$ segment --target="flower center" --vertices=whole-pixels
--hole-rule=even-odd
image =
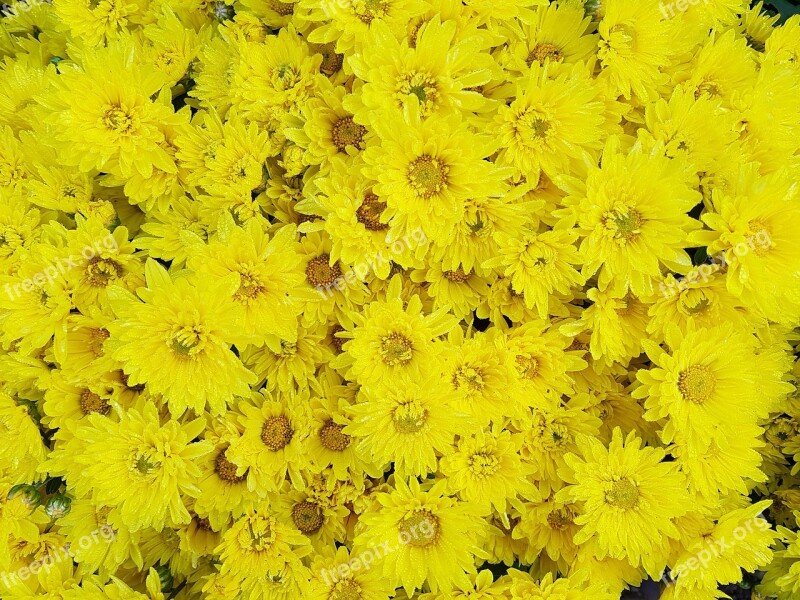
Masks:
[[[395,429],[400,433],[412,434],[420,431],[424,428],[427,418],[427,410],[415,399],[402,401],[395,409],[392,416]]]
[[[403,76],[398,82],[397,91],[396,96],[399,102],[401,108],[407,95],[415,95],[419,101],[422,114],[426,115],[433,111],[439,96],[435,78],[428,74],[414,71]]]
[[[550,528],[559,531],[563,530],[568,526],[572,524],[575,515],[573,511],[565,507],[564,508],[553,510],[547,516],[547,521]]]
[[[417,193],[420,196],[427,199],[442,191],[447,185],[447,177],[448,169],[440,160],[427,155],[423,155],[412,162],[408,169],[407,176],[409,184]]]
[[[334,451],[344,451],[350,444],[351,440],[350,436],[342,433],[344,426],[335,423],[331,420],[327,420],[319,432],[320,442],[324,448]]]
[[[187,357],[192,358],[201,352],[207,343],[207,334],[202,326],[176,326],[171,337],[171,349],[180,357]]]
[[[443,276],[448,280],[452,282],[459,283],[463,283],[469,280],[471,276],[472,271],[466,274],[461,266],[457,270],[453,271],[443,271]]]
[[[515,360],[519,374],[530,380],[534,380],[538,374],[539,366],[539,362],[535,357],[529,356],[517,355]]]
[[[226,458],[226,452],[222,451],[215,460],[215,472],[221,480],[231,483],[240,483],[246,480],[246,474],[242,476],[237,476],[237,466]]]
[[[711,301],[705,290],[695,288],[691,288],[681,293],[679,297],[679,310],[688,315],[696,315],[704,312],[709,308]]]
[[[372,193],[367,193],[364,198],[361,204],[356,211],[357,220],[369,231],[382,231],[388,229],[388,224],[380,222],[380,218],[387,205],[386,203],[379,200],[378,196]]]
[[[292,439],[294,432],[291,426],[289,419],[283,415],[269,417],[262,427],[261,438],[262,442],[272,451],[277,451],[282,449],[289,444]]]
[[[640,233],[640,228],[644,221],[640,213],[632,208],[625,211],[621,210],[612,210],[604,214],[601,220],[606,229],[610,231],[614,239],[619,243],[623,244],[630,241]]]
[[[339,579],[333,586],[328,597],[328,600],[362,600],[363,598],[361,586],[357,582],[352,579]]]
[[[304,534],[312,534],[317,532],[322,526],[324,521],[322,508],[314,503],[307,501],[303,501],[294,505],[291,512],[292,519],[296,527]]]
[[[110,334],[106,329],[98,328],[91,328],[89,331],[88,348],[96,358],[103,355],[103,343],[109,338]]]
[[[401,520],[398,524],[398,528],[401,536],[406,535],[408,545],[419,548],[423,548],[431,546],[438,540],[440,533],[440,525],[439,518],[427,510],[418,510],[408,517]]]
[[[552,62],[561,62],[563,59],[563,55],[559,48],[551,43],[541,42],[536,45],[529,53],[526,62],[530,66],[534,61],[544,65],[545,60],[549,58]]]
[[[270,9],[277,13],[281,16],[288,16],[293,14],[294,10],[294,4],[281,2],[278,0],[269,0],[268,5]]]
[[[624,477],[613,482],[611,486],[611,490],[606,492],[605,497],[605,502],[610,505],[624,509],[630,509],[634,508],[638,505],[639,493],[636,485],[627,478]]]
[[[714,375],[710,368],[704,365],[692,365],[678,376],[678,388],[683,398],[696,404],[701,404],[710,399],[714,392],[716,380]]]
[[[106,287],[111,280],[121,277],[123,273],[123,268],[115,261],[110,259],[98,257],[93,257],[89,262],[86,269],[86,278],[89,284],[94,287]]]
[[[331,43],[323,46],[318,49],[323,58],[320,68],[320,72],[329,76],[334,74],[340,70],[343,64],[343,55],[335,53],[335,43]]]
[[[341,270],[337,263],[332,266],[329,263],[331,257],[327,254],[323,254],[309,261],[305,271],[307,280],[313,287],[330,287],[342,274]]]
[[[269,549],[273,544],[275,540],[275,535],[272,530],[271,524],[271,520],[263,517],[256,516],[247,520],[246,526],[241,529],[237,538],[242,549],[249,549],[256,552],[261,552]]]
[[[147,451],[140,454],[135,455],[133,461],[133,469],[141,475],[149,475],[153,473],[161,467],[161,462],[155,458],[155,452]]]
[[[117,134],[122,135],[129,135],[133,133],[136,128],[136,119],[124,109],[118,106],[111,106],[105,110],[101,119],[103,126]]]
[[[85,416],[91,413],[98,413],[105,415],[109,413],[111,408],[105,399],[87,389],[84,389],[81,394],[79,399],[80,407]]]
[[[255,298],[262,293],[265,289],[260,280],[253,272],[252,270],[246,267],[242,267],[239,271],[240,279],[240,283],[239,287],[233,296],[234,300],[238,302],[246,302]]]
[[[399,333],[394,332],[390,334],[382,337],[380,342],[381,344],[379,352],[385,364],[391,366],[401,366],[410,362],[413,356],[413,345],[410,339]]]
[[[389,4],[388,0],[353,0],[352,6],[356,16],[364,23],[369,25],[374,18],[380,18],[388,14]]]
[[[479,477],[484,477],[493,474],[498,470],[499,462],[496,456],[488,452],[480,452],[470,456],[469,463],[472,474]]]
[[[634,28],[627,24],[616,24],[609,29],[609,46],[615,50],[633,50],[636,36]]]
[[[456,369],[452,377],[452,385],[458,390],[463,390],[467,392],[481,392],[485,386],[480,369],[469,365],[462,365]]]
[[[363,139],[367,132],[366,128],[355,122],[351,116],[347,116],[337,120],[332,129],[332,141],[335,147],[341,152],[345,152],[348,146],[353,146],[360,150],[364,148]]]

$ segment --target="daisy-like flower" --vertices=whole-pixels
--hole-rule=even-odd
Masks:
[[[547,5],[535,7],[532,20],[521,23],[520,28],[509,42],[509,49],[513,58],[509,65],[521,72],[537,63],[542,66],[548,61],[554,69],[559,69],[559,65],[570,65],[585,61],[593,52],[597,43],[597,35],[589,33],[591,20],[583,8],[577,4],[551,3]]]
[[[524,390],[516,384],[516,372],[513,355],[505,345],[505,340],[498,329],[494,328],[488,331],[466,339],[458,328],[449,337],[449,343],[444,352],[443,383],[460,399],[459,403],[481,428],[486,426],[491,422],[504,423],[507,418],[522,418],[527,412],[527,406],[534,400],[524,394]]]
[[[379,279],[388,279],[392,261],[385,258],[394,253],[390,250],[391,243],[387,241],[387,234],[390,227],[383,216],[387,203],[373,192],[374,183],[353,170],[348,162],[341,158],[335,157],[330,160],[330,170],[323,176],[315,177],[314,186],[320,192],[314,196],[303,199],[296,206],[301,212],[324,218],[303,223],[301,231],[314,231],[325,229],[331,240],[330,258],[334,261],[353,265],[360,280],[371,270]],[[394,256],[393,261],[403,261],[403,256]]]
[[[635,398],[645,398],[645,418],[653,421],[669,417],[661,434],[665,442],[670,442],[679,432],[684,438],[690,455],[695,456],[706,452],[711,442],[709,435],[717,425],[727,424],[720,431],[727,431],[731,425],[755,424],[759,418],[765,418],[770,408],[776,400],[792,390],[791,384],[782,380],[769,364],[769,356],[758,353],[756,338],[748,333],[734,330],[729,323],[712,328],[694,329],[683,335],[674,328],[667,334],[667,342],[671,349],[669,353],[649,341],[642,342],[654,367],[649,370],[638,370],[637,377],[643,385],[632,392]]]
[[[572,541],[580,528],[575,522],[578,512],[577,504],[557,502],[552,494],[540,502],[524,504],[524,510],[521,509],[519,522],[513,531],[513,537],[528,540],[529,544],[527,552],[522,559],[525,563],[534,561],[544,551],[551,560],[573,564],[577,554],[578,546]]]
[[[481,303],[489,288],[488,282],[492,278],[484,278],[471,271],[466,272],[460,267],[454,270],[443,270],[440,265],[433,265],[426,271],[422,270],[412,271],[411,276],[412,282],[428,282],[427,294],[434,299],[434,309],[448,307],[457,318],[470,321],[472,313]]]
[[[456,434],[473,425],[472,421],[458,406],[457,397],[438,378],[429,376],[419,380],[410,380],[399,388],[384,386],[362,391],[358,402],[346,410],[352,422],[340,431],[351,438],[361,459],[382,467],[392,462],[398,477],[421,476],[436,472],[438,463],[437,454],[444,454],[451,448]]]
[[[508,349],[513,354],[518,374],[522,384],[540,398],[555,395],[570,395],[573,391],[574,379],[568,374],[586,368],[586,363],[575,353],[568,350],[573,341],[555,328],[547,326],[545,322],[532,321],[513,328],[508,333]]]
[[[311,547],[307,538],[293,527],[279,520],[266,506],[262,505],[239,520],[223,535],[223,539],[217,551],[221,557],[220,574],[240,581],[245,589],[254,589],[263,592],[259,587],[270,581],[300,575],[300,571],[308,571],[302,566],[301,559],[311,553]]]
[[[703,264],[692,270],[686,278],[677,279],[669,274],[658,286],[659,293],[648,311],[650,318],[647,328],[649,333],[655,333],[658,339],[663,339],[669,326],[673,324],[684,332],[692,325],[699,327],[713,327],[721,323],[736,323],[743,328],[750,328],[756,319],[726,287],[725,274],[717,264]]]
[[[297,127],[286,127],[286,137],[307,151],[307,159],[309,163],[326,165],[332,156],[338,155],[344,158],[355,156],[367,146],[368,129],[360,122],[354,121],[353,115],[343,107],[346,91],[344,87],[335,87],[326,79],[322,79],[315,97],[308,100],[303,109],[302,119],[298,118]]]
[[[636,133],[650,146],[660,143],[666,156],[673,158],[680,157],[686,159],[698,173],[716,172],[727,147],[733,145],[736,139],[735,122],[731,114],[721,109],[716,101],[706,96],[696,97],[684,89],[677,87],[668,99],[660,99],[647,106],[645,114],[647,129],[641,128]]]
[[[619,294],[612,290],[602,291],[592,287],[585,296],[594,304],[583,310],[579,320],[562,325],[560,329],[565,334],[575,336],[590,330],[589,350],[593,359],[607,365],[617,362],[625,363],[642,352],[642,340],[646,339],[646,328],[648,324],[648,306],[631,293]]]
[[[92,306],[107,307],[107,292],[109,286],[117,285],[129,291],[133,291],[144,283],[143,266],[140,259],[134,254],[135,250],[134,246],[129,240],[129,233],[126,227],[117,227],[111,232],[97,219],[86,220],[76,215],[76,230],[65,231],[68,255],[77,264],[77,268],[69,268],[65,275],[73,289],[72,298],[77,308],[85,313],[90,312]]]
[[[303,279],[300,255],[291,248],[297,230],[291,226],[281,227],[270,237],[256,221],[250,221],[243,227],[236,226],[231,216],[226,214],[216,233],[207,245],[193,235],[190,239],[195,243],[187,266],[212,280],[220,281],[236,272],[239,277],[239,283],[229,296],[235,312],[240,316],[243,331],[236,333],[238,343],[262,343],[266,336],[277,336],[289,343],[297,342],[297,315],[298,305],[293,300]]]
[[[122,362],[131,385],[146,383],[150,393],[162,394],[174,415],[180,415],[188,409],[202,411],[207,403],[213,413],[221,413],[234,395],[249,396],[248,383],[255,383],[255,376],[243,366],[229,346],[237,321],[229,309],[228,300],[239,285],[238,277],[232,274],[213,283],[202,284],[198,278],[194,284],[184,277],[171,278],[167,271],[152,259],[148,259],[145,268],[146,288],[140,288],[135,296],[118,286],[110,287],[107,292],[111,306],[119,320],[109,324],[110,337],[106,344],[113,357]]]
[[[238,420],[244,433],[233,441],[226,453],[226,459],[236,465],[235,477],[242,477],[247,472],[248,488],[263,497],[269,492],[277,491],[288,474],[293,484],[301,489],[305,486],[302,473],[310,461],[306,453],[305,441],[309,433],[310,408],[306,397],[286,394],[277,398],[261,392],[254,392],[251,401],[241,403],[237,409],[242,413]]]
[[[354,56],[350,63],[355,75],[365,82],[359,94],[348,98],[347,106],[354,111],[359,122],[367,122],[370,112],[389,107],[404,109],[412,95],[418,100],[420,114],[424,118],[434,113],[446,113],[450,111],[478,112],[486,105],[486,99],[472,88],[488,83],[491,77],[492,61],[490,55],[480,52],[483,41],[477,34],[456,40],[457,23],[452,20],[442,21],[437,14],[417,30],[413,45],[405,38],[398,42],[386,24],[378,22],[373,25],[360,53]]]
[[[800,208],[796,193],[785,171],[762,177],[758,177],[756,165],[749,165],[741,169],[739,176],[728,190],[715,190],[712,199],[713,212],[707,212],[700,217],[713,231],[697,232],[698,242],[708,244],[708,255],[722,255],[727,268],[727,288],[747,306],[775,321],[788,324],[793,323],[800,317],[800,301],[797,294],[800,289],[800,248],[797,236],[790,235],[800,218]]]
[[[501,107],[497,113],[498,132],[502,141],[500,163],[510,164],[531,181],[537,181],[542,170],[551,178],[570,172],[570,163],[597,156],[606,136],[614,131],[614,123],[606,116],[607,108],[600,90],[590,78],[585,66],[581,64],[554,76],[549,69],[535,62],[526,78],[519,83],[516,97],[509,106]]]
[[[680,535],[673,521],[688,512],[690,505],[684,478],[675,464],[663,461],[665,453],[662,449],[642,447],[642,442],[633,431],[624,440],[620,430],[616,429],[608,448],[598,440],[582,436],[577,439],[580,455],[572,454],[565,457],[567,466],[559,473],[569,485],[557,493],[555,500],[562,502],[580,502],[581,512],[574,522],[582,527],[575,537],[575,543],[582,544],[591,540],[595,556],[625,559],[635,566],[641,565],[648,574],[657,578],[664,567],[660,550],[669,539]]]
[[[333,554],[329,552],[325,554],[320,554],[315,557],[310,567],[312,572],[310,600],[383,600],[391,596],[395,590],[384,577],[375,569],[350,569],[353,562],[357,557],[361,562],[361,557],[354,553],[349,553],[346,546],[339,546]]]
[[[387,207],[382,216],[395,227],[401,236],[420,228],[429,239],[442,243],[446,242],[451,228],[460,218],[464,210],[463,202],[469,198],[493,195],[503,188],[504,171],[485,160],[498,146],[487,136],[472,133],[456,114],[445,116],[433,115],[421,122],[420,103],[412,99],[405,113],[387,111],[373,114],[372,125],[381,143],[364,150],[363,157],[366,165],[362,171],[364,175],[378,182],[372,189],[378,197],[386,199]]]
[[[315,44],[324,44],[335,42],[335,52],[342,55],[352,56],[360,48],[373,26],[379,22],[385,22],[393,35],[398,38],[404,33],[408,23],[412,18],[423,13],[427,7],[426,3],[420,0],[299,0],[298,9],[303,11],[309,21],[320,24],[309,36],[309,41]]]
[[[351,404],[347,397],[347,389],[343,386],[328,386],[325,391],[325,397],[312,400],[311,408],[313,417],[312,430],[307,440],[307,448],[313,464],[312,469],[316,472],[324,472],[330,469],[337,480],[341,481],[360,480],[365,473],[372,477],[379,477],[382,473],[382,465],[376,465],[376,461],[369,456],[362,457],[357,450],[353,437],[343,431],[351,424]]]
[[[490,275],[492,270],[483,264],[498,253],[496,234],[508,236],[515,232],[520,222],[524,221],[526,209],[531,205],[516,200],[527,192],[527,185],[520,185],[506,194],[491,196],[470,198],[464,201],[464,210],[460,219],[453,227],[446,242],[434,241],[432,245],[433,259],[442,262],[442,269],[449,271],[455,271],[474,272],[483,277]]]
[[[325,341],[328,336],[327,327],[317,326],[315,330],[310,330],[300,327],[294,342],[272,336],[264,338],[265,346],[255,349],[251,346],[240,354],[243,362],[259,379],[259,384],[264,383],[265,390],[287,392],[308,387],[315,391],[320,391],[320,384],[316,376],[318,368],[333,358],[333,347]]]
[[[578,232],[570,229],[556,229],[537,232],[528,226],[514,234],[507,236],[501,234],[497,236],[500,247],[499,255],[484,262],[483,266],[498,268],[504,276],[510,278],[513,291],[523,295],[527,308],[536,310],[540,318],[547,319],[551,294],[569,295],[571,289],[584,283],[583,276],[572,266],[580,263],[578,252],[574,245],[578,237]]]
[[[91,414],[76,429],[74,434],[59,442],[43,468],[52,473],[64,474],[74,485],[75,492],[82,496],[90,494],[94,501],[101,505],[117,507],[123,523],[133,532],[150,526],[160,531],[164,526],[173,527],[192,520],[186,506],[187,498],[197,497],[199,491],[195,483],[201,474],[196,461],[212,450],[212,446],[205,441],[193,442],[205,428],[205,420],[201,418],[182,424],[172,420],[163,424],[153,403],[144,403],[142,408],[131,408],[116,421],[97,413]]]
[[[374,301],[365,306],[362,314],[353,313],[349,315],[355,323],[355,327],[336,336],[346,340],[343,346],[345,353],[335,358],[330,364],[335,368],[348,368],[349,377],[364,385],[374,384],[400,377],[408,381],[417,381],[431,366],[436,340],[450,330],[457,322],[442,309],[426,315],[422,314],[422,303],[418,296],[414,296],[406,304],[400,296],[402,283],[400,277],[394,277],[390,283],[385,301]]]
[[[742,568],[751,573],[771,562],[772,554],[770,547],[779,536],[767,520],[759,515],[769,506],[769,501],[761,501],[744,508],[727,512],[715,523],[705,520],[702,529],[693,536],[690,542],[684,542],[684,548],[675,561],[671,574],[675,586],[674,599],[689,597],[692,589],[696,595],[715,592],[720,584],[740,582]],[[701,552],[711,554],[701,568],[693,568],[689,561]]]
[[[240,42],[241,56],[235,69],[225,73],[237,95],[235,105],[245,117],[254,117],[263,111],[265,106],[279,108],[299,117],[301,106],[313,95],[318,78],[322,56],[311,51],[306,42],[295,30],[291,24],[289,27],[280,29],[277,34],[267,36],[264,43],[248,42]]]
[[[523,460],[534,468],[532,476],[537,482],[543,495],[548,495],[551,490],[558,490],[564,485],[557,471],[565,466],[565,455],[577,451],[576,439],[581,435],[597,435],[601,421],[587,411],[585,399],[577,397],[564,404],[552,399],[537,405],[529,422],[520,428],[523,436],[523,441],[520,451]]]
[[[690,70],[680,69],[676,74],[677,82],[696,98],[705,97],[720,103],[726,107],[733,107],[738,95],[747,92],[755,79],[757,67],[752,51],[747,45],[747,40],[742,37],[737,37],[734,31],[730,30],[717,36],[706,44],[694,55]]]
[[[443,457],[440,463],[440,471],[447,479],[450,491],[457,493],[462,500],[472,503],[485,515],[489,515],[494,508],[497,512],[508,527],[508,504],[517,499],[536,500],[540,498],[539,491],[533,484],[530,478],[534,468],[520,459],[519,450],[522,443],[522,436],[495,426],[491,429],[482,429],[473,435],[461,437],[454,450]]]
[[[458,501],[446,495],[446,482],[420,485],[414,477],[407,482],[397,477],[393,491],[378,493],[380,507],[373,511],[367,511],[361,518],[365,526],[354,542],[354,550],[365,549],[371,546],[383,546],[388,542],[393,551],[381,557],[381,564],[374,566],[391,585],[403,588],[409,596],[425,583],[434,591],[451,589],[453,584],[468,585],[467,573],[475,574],[474,559],[482,554],[478,545],[483,532],[478,527],[477,511],[471,504]]]
[[[655,149],[648,152],[639,144],[626,153],[621,151],[619,138],[613,137],[606,143],[601,165],[590,169],[585,184],[573,179],[568,186],[572,197],[564,201],[572,208],[563,214],[571,214],[566,223],[577,222],[582,239],[579,250],[584,261],[582,273],[587,278],[599,271],[598,286],[602,291],[610,285],[622,290],[629,288],[639,297],[653,292],[653,278],[660,277],[663,266],[680,273],[686,273],[692,264],[685,250],[689,233],[698,228],[698,223],[686,214],[700,201],[700,194],[688,186],[685,170],[677,162],[671,161]]]
[[[759,451],[765,444],[760,438],[764,430],[756,425],[745,424],[741,425],[718,424],[709,429],[709,444],[704,452],[696,455],[692,453],[693,447],[685,441],[687,436],[676,433],[676,439],[670,451],[687,479],[690,491],[705,499],[710,503],[718,501],[720,495],[732,490],[747,496],[749,482],[765,482],[767,478],[760,468],[762,461]]]
[[[677,23],[664,18],[655,0],[602,0],[602,18],[598,26],[599,39],[597,55],[601,65],[600,81],[606,82],[612,95],[621,95],[628,99],[633,94],[644,101],[654,96],[653,89],[667,80],[660,68],[668,63],[677,50],[675,40]]]
[[[153,100],[161,86],[161,76],[146,70],[134,67],[134,50],[128,44],[118,43],[107,48],[87,49],[82,56],[81,67],[76,65],[64,70],[60,76],[53,80],[55,87],[44,94],[39,101],[48,111],[48,120],[53,126],[54,143],[64,150],[60,154],[60,160],[85,172],[95,169],[101,171],[109,166],[119,175],[127,177],[136,171],[144,177],[150,177],[155,167],[168,172],[175,169],[172,159],[160,144],[164,141],[163,126],[180,123],[166,97]]]

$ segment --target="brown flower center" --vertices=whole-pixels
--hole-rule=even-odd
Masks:
[[[704,365],[692,365],[680,374],[678,378],[678,387],[681,394],[684,399],[697,404],[701,404],[710,399],[715,390],[716,379],[710,368]]]
[[[308,262],[306,269],[306,279],[313,287],[330,287],[343,274],[337,263],[332,266],[329,263],[331,257],[327,254],[322,254]]]
[[[282,449],[290,443],[294,434],[291,424],[288,418],[283,415],[269,417],[262,427],[261,438],[262,442],[272,451],[277,451]]]
[[[105,399],[85,388],[81,393],[79,401],[82,412],[86,415],[93,413],[98,413],[105,415],[110,412],[111,408]]]
[[[360,150],[364,148],[363,139],[367,132],[366,128],[355,122],[351,116],[347,116],[339,119],[334,124],[332,130],[332,141],[335,147],[341,152],[345,152],[348,146],[352,146]]]
[[[388,229],[388,224],[381,222],[380,218],[387,205],[386,203],[379,200],[378,196],[372,193],[367,193],[364,198],[361,204],[356,211],[357,221],[364,225],[367,230],[374,231],[382,231]]]
[[[335,423],[331,420],[327,420],[319,432],[320,443],[326,448],[333,451],[343,451],[351,444],[351,437],[342,432],[344,426]]]
[[[323,512],[320,506],[314,503],[307,501],[303,501],[294,505],[291,512],[292,519],[296,527],[305,534],[313,534],[320,530],[324,522]]]
[[[226,458],[226,452],[222,451],[215,460],[215,471],[219,478],[230,483],[240,483],[246,480],[246,474],[242,476],[237,476],[237,466]]]

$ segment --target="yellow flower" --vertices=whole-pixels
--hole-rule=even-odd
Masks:
[[[373,113],[371,125],[381,142],[364,150],[363,157],[366,164],[362,171],[364,175],[378,182],[373,189],[378,198],[386,198],[387,207],[382,215],[400,236],[406,235],[419,228],[432,240],[442,243],[446,242],[451,228],[460,218],[464,210],[463,202],[470,197],[492,195],[502,188],[503,171],[485,160],[497,147],[487,136],[473,134],[453,113],[446,116],[432,115],[422,122],[419,102],[411,101],[405,113],[390,111]]]
[[[624,440],[620,430],[616,429],[608,448],[596,439],[581,436],[577,441],[581,455],[571,454],[565,457],[567,466],[560,473],[569,484],[556,495],[556,501],[581,503],[580,515],[574,521],[582,527],[574,539],[576,544],[591,543],[596,556],[626,559],[634,566],[641,564],[644,570],[653,577],[659,577],[667,557],[662,555],[664,543],[680,535],[673,521],[689,511],[690,504],[683,477],[675,464],[663,461],[665,453],[662,449],[643,447],[640,439],[632,431]]]
[[[169,421],[163,424],[154,405],[148,402],[142,408],[130,410],[120,416],[119,422],[97,413],[90,415],[59,443],[44,466],[48,472],[65,474],[80,496],[91,493],[94,501],[101,505],[118,507],[120,520],[132,531],[153,527],[159,530],[166,526],[172,527],[191,521],[186,505],[187,499],[197,497],[199,491],[195,483],[201,473],[196,462],[213,448],[206,442],[192,442],[206,426],[203,418],[180,424],[176,421]]]
[[[422,476],[437,471],[437,454],[442,454],[450,449],[457,433],[472,425],[470,418],[459,409],[456,396],[437,379],[428,378],[409,380],[400,390],[389,387],[377,387],[374,392],[362,392],[358,402],[346,409],[351,421],[341,432],[352,439],[361,460],[382,468],[391,461],[399,477]]]
[[[489,430],[481,430],[469,437],[462,436],[454,451],[441,458],[440,471],[447,479],[450,490],[457,493],[461,499],[474,505],[485,515],[489,515],[493,508],[506,523],[508,523],[508,505],[518,498],[533,500],[539,499],[539,493],[529,478],[534,470],[532,466],[521,461],[519,451],[522,441],[521,433],[512,435],[509,431],[502,431],[496,426]]]
[[[247,396],[249,391],[248,383],[255,383],[255,376],[242,365],[239,359],[230,349],[230,340],[237,323],[226,303],[238,285],[237,277],[232,274],[213,283],[207,281],[201,289],[182,276],[173,280],[165,269],[153,260],[148,260],[145,267],[146,288],[139,288],[136,296],[116,285],[106,290],[112,308],[120,320],[109,324],[110,337],[106,343],[114,358],[122,362],[131,384],[146,384],[150,394],[162,394],[172,413],[177,416],[189,409],[200,411],[208,404],[212,413],[221,413],[234,395]]]
[[[421,485],[414,477],[407,483],[401,478],[396,478],[394,490],[379,494],[380,510],[366,512],[361,518],[365,527],[355,540],[354,551],[364,551],[372,546],[384,548],[387,542],[392,551],[380,557],[376,566],[391,585],[402,587],[410,597],[413,590],[426,583],[432,591],[449,590],[453,584],[468,584],[467,574],[475,572],[474,557],[481,554],[478,544],[482,533],[475,508],[469,503],[459,502],[445,494],[445,482]]]

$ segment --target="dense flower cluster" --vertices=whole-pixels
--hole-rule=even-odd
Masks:
[[[760,572],[754,598],[800,599],[800,403],[796,349],[800,341],[800,17],[782,24],[748,0],[294,0],[12,0],[0,20],[0,593],[3,600],[298,600],[456,599],[612,600],[648,579],[659,581],[665,600],[713,600],[746,573]]]

